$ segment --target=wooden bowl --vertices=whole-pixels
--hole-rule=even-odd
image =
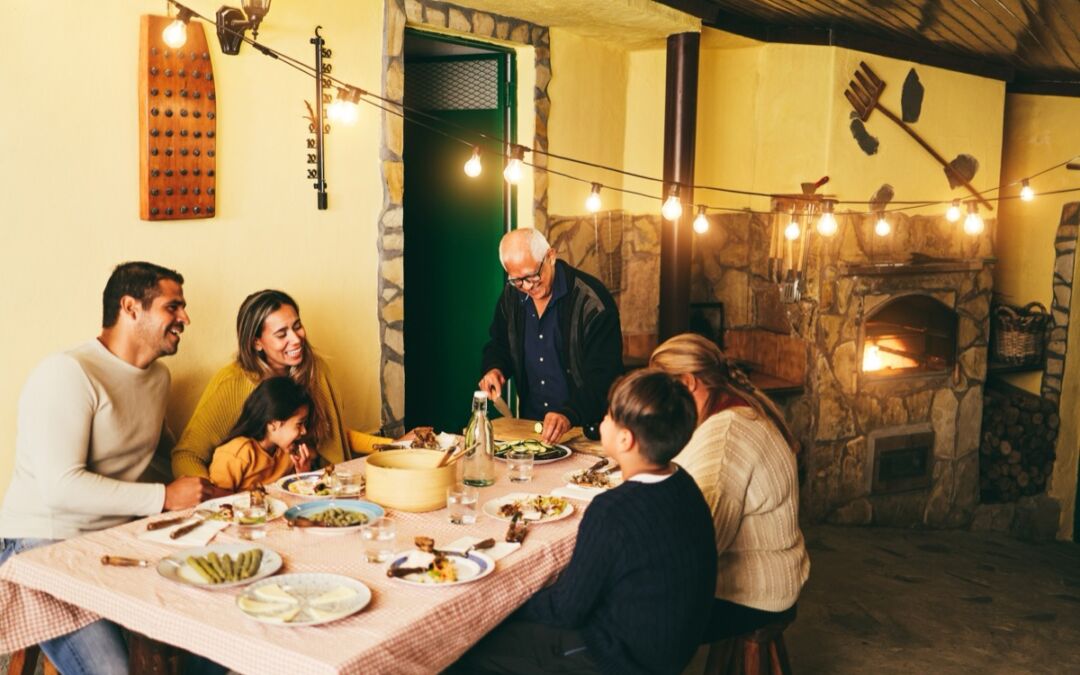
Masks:
[[[454,484],[456,476],[456,463],[440,468],[434,468],[444,454],[440,451],[419,449],[404,449],[378,452],[368,456],[366,460],[366,499],[388,508],[412,512],[426,512],[443,508],[446,504],[446,488]]]

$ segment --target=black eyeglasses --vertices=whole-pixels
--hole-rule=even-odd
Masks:
[[[532,274],[520,277],[511,277],[507,278],[507,283],[515,288],[521,289],[527,282],[530,288],[541,281],[541,274],[543,266],[549,256],[545,255],[536,271]]]

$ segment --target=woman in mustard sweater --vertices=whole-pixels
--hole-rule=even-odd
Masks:
[[[300,319],[298,304],[286,293],[274,290],[263,290],[248,296],[240,307],[237,318],[238,351],[236,360],[222,368],[210,381],[203,393],[192,416],[172,452],[172,468],[175,476],[208,476],[208,469],[214,449],[224,441],[239,417],[245,400],[262,380],[277,376],[287,376],[306,388],[314,404],[308,415],[306,441],[326,463],[338,463],[350,458],[341,421],[340,405],[331,383],[326,363],[314,353]]]

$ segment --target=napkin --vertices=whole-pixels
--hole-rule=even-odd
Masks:
[[[491,548],[480,551],[496,561],[512,553],[521,547],[521,543],[498,542]],[[454,551],[462,553],[472,545],[482,541],[481,537],[464,536],[446,546],[441,547],[443,550]]]
[[[551,495],[581,501],[590,501],[595,497],[605,491],[601,489],[580,487],[575,485],[567,485],[555,489],[551,491]]]
[[[171,527],[150,531],[145,531],[138,534],[140,540],[180,547],[196,547],[205,546],[222,530],[229,526],[228,522],[217,520],[206,520],[199,527],[176,539],[172,539],[169,535],[177,529],[192,523],[195,519],[188,519],[183,522]]]

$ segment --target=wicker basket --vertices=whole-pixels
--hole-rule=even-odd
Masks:
[[[998,305],[993,312],[993,345],[992,354],[995,361],[1010,365],[1041,365],[1044,356],[1045,336],[1050,317],[1042,303],[1032,302],[1022,308],[1014,308],[1007,305]]]

